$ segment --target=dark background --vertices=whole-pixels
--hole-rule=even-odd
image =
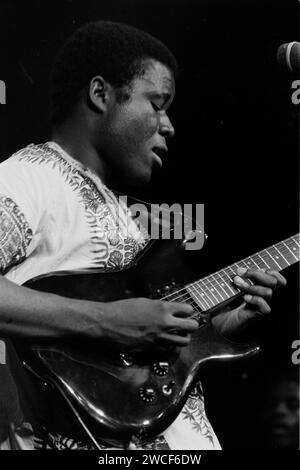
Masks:
[[[151,186],[135,196],[158,202],[205,203],[205,229],[209,236],[205,252],[207,271],[211,272],[297,232],[299,225],[298,107],[291,103],[291,83],[298,77],[276,64],[276,51],[280,44],[299,39],[299,2],[290,0],[275,1],[257,0],[144,0],[24,1],[0,0],[0,79],[7,83],[7,104],[0,106],[0,160],[5,159],[13,152],[31,142],[38,143],[49,138],[49,115],[48,78],[53,56],[66,38],[75,28],[89,20],[106,19],[125,22],[149,31],[167,43],[178,59],[182,71],[177,86],[177,96],[170,113],[176,132],[163,172],[155,178]],[[286,272],[289,284],[285,290],[275,294],[272,320],[262,326],[262,352],[260,358],[248,363],[211,367],[204,376],[208,414],[225,448],[253,448],[257,446],[256,431],[263,392],[276,371],[291,369],[292,342],[299,338],[298,269],[294,266]]]

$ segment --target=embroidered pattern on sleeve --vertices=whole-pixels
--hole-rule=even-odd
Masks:
[[[25,260],[27,248],[32,240],[32,232],[24,215],[17,204],[10,198],[4,195],[0,195],[0,270],[2,274],[6,273],[11,267]]]

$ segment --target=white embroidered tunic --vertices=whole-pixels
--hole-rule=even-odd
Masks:
[[[10,280],[20,285],[35,277],[60,271],[88,271],[92,269],[102,272],[121,270],[131,263],[139,252],[149,241],[148,233],[141,231],[131,217],[129,209],[108,189],[94,173],[65,152],[53,141],[45,144],[30,145],[15,154],[0,165],[0,271]],[[173,424],[159,437],[137,448],[160,448],[162,444],[171,449],[220,449],[219,443],[206,416],[201,388],[199,385],[189,398],[182,411]],[[33,436],[22,439],[12,423],[16,440],[16,446],[22,448],[33,448],[34,444]],[[65,441],[61,436],[51,436],[48,447],[59,448],[66,448]],[[0,444],[0,449],[9,447],[7,440]],[[81,448],[73,442],[70,448]]]

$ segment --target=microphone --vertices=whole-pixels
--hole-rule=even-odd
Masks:
[[[292,72],[300,71],[300,43],[295,41],[293,42],[283,44],[278,48],[277,53],[277,62],[281,65],[287,68]]]

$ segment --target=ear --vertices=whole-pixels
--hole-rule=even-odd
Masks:
[[[88,100],[91,107],[96,111],[102,113],[106,111],[109,100],[110,101],[113,89],[111,85],[101,76],[96,76],[91,79],[89,86],[88,93]]]

